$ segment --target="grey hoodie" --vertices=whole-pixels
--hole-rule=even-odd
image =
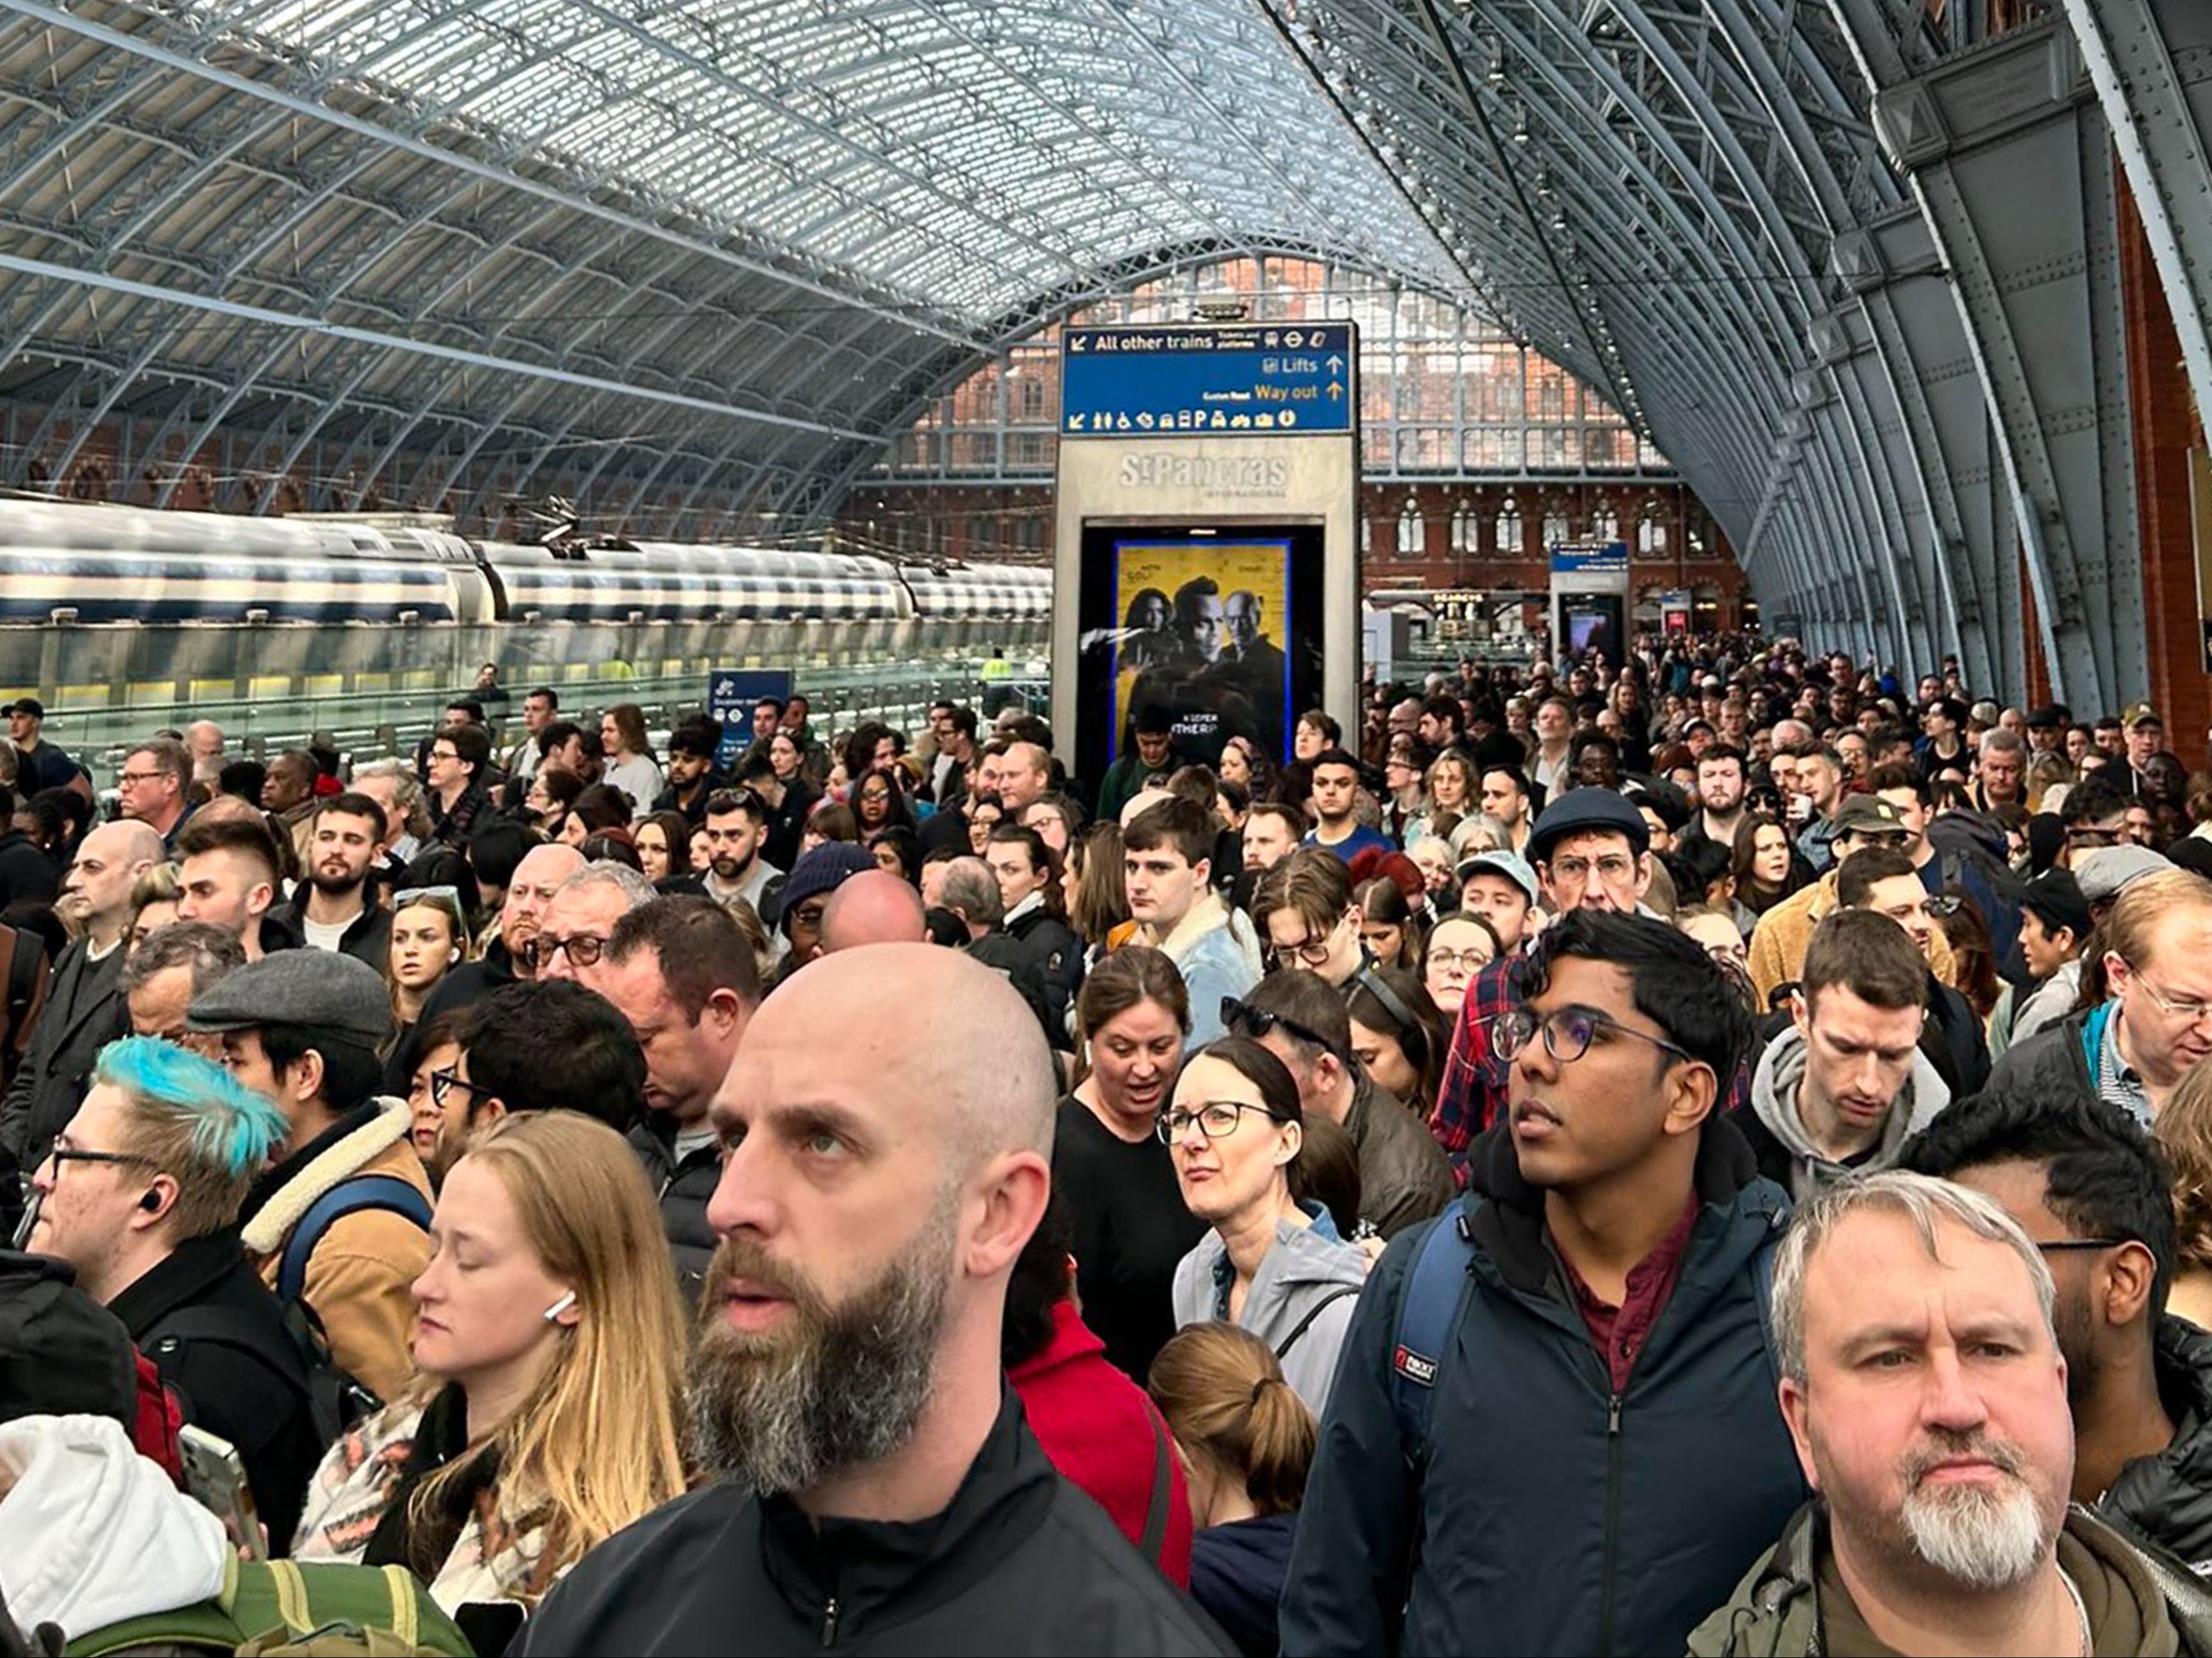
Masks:
[[[1874,1156],[1850,1167],[1830,1160],[1815,1147],[1798,1113],[1798,1095],[1806,1068],[1806,1038],[1793,1023],[1768,1045],[1752,1080],[1752,1105],[1758,1120],[1789,1154],[1790,1193],[1793,1202],[1803,1202],[1825,1187],[1849,1175],[1892,1168],[1905,1141],[1934,1119],[1950,1102],[1948,1089],[1923,1050],[1915,1047],[1911,1070],[1894,1101]]]
[[[1263,1258],[1245,1297],[1238,1325],[1276,1349],[1288,1384],[1318,1418],[1325,1408],[1337,1358],[1370,1264],[1364,1250],[1341,1241],[1324,1212],[1308,1228],[1279,1220],[1274,1241]],[[1224,1320],[1224,1274],[1232,1272],[1219,1231],[1210,1230],[1176,1266],[1171,1302],[1177,1326]],[[1328,1302],[1285,1354],[1279,1351],[1284,1341],[1318,1304]]]

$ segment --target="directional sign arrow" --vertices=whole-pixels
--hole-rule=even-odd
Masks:
[[[1080,432],[1085,428],[1085,416],[1075,413],[1068,417],[1068,429],[1073,432]]]
[[[1343,395],[1343,388],[1340,384],[1332,381],[1327,388],[1328,394],[1333,400],[1340,400]]]
[[[1081,354],[1086,348],[1084,337],[1080,336],[1071,335],[1067,341],[1067,348],[1070,354]]]
[[[1340,372],[1345,363],[1340,355],[1332,355],[1327,360],[1327,365],[1333,374]]]

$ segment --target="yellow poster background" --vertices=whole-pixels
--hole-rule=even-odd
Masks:
[[[1177,603],[1188,585],[1204,576],[1214,582],[1222,614],[1247,608],[1238,595],[1249,594],[1258,600],[1258,624],[1249,653],[1253,661],[1271,664],[1269,671],[1240,677],[1260,729],[1251,733],[1272,753],[1284,745],[1285,622],[1288,614],[1290,546],[1286,541],[1242,541],[1226,537],[1158,543],[1133,541],[1118,543],[1114,730],[1116,751],[1125,738],[1139,679],[1166,660],[1202,661],[1193,641],[1194,628],[1177,614]],[[1194,757],[1218,757],[1219,738],[1191,732]],[[1238,647],[1232,630],[1224,621],[1221,663],[1234,664]],[[1194,595],[1188,609],[1201,609]]]

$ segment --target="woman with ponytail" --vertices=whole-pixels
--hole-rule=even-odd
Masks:
[[[1187,1326],[1160,1349],[1150,1372],[1149,1390],[1173,1435],[1187,1473],[1195,1526],[1189,1584],[1194,1598],[1230,1633],[1242,1652],[1257,1657],[1280,1650],[1276,1613],[1317,1433],[1316,1418],[1290,1386],[1268,1344],[1235,1325],[1214,1322]]]

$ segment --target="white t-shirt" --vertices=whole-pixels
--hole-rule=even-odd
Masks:
[[[343,938],[351,922],[328,925],[318,924],[302,914],[301,924],[307,944],[311,947],[335,953],[340,950]]]
[[[653,811],[653,804],[665,786],[661,768],[649,756],[639,756],[605,768],[602,781],[622,790],[632,799],[634,820],[642,818]]]
[[[679,1130],[675,1138],[674,1145],[676,1159],[679,1163],[694,1153],[713,1145],[717,1139],[717,1132],[711,1126],[696,1129]]]

